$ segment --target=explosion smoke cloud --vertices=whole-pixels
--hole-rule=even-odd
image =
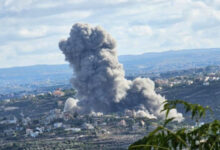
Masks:
[[[78,92],[77,97],[80,101],[76,104],[79,106],[82,113],[99,112],[107,113],[116,112],[123,112],[129,109],[146,115],[144,116],[149,116],[157,118],[164,118],[164,113],[161,112],[165,98],[155,92],[155,86],[153,81],[148,78],[137,78],[132,81],[125,78],[123,67],[118,60],[115,40],[105,31],[100,26],[94,27],[87,24],[82,24],[78,23],[73,25],[70,34],[67,40],[60,41],[59,47],[65,56],[65,58],[70,64],[74,71],[74,76],[72,79],[72,83]],[[182,114],[173,109],[171,112],[169,117],[176,117],[179,122],[183,119]]]
[[[68,98],[65,103],[64,108],[64,112],[74,112],[79,110],[77,109],[79,109],[77,105],[78,101],[78,99],[70,98]]]

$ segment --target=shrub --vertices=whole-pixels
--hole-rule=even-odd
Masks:
[[[182,149],[193,150],[197,149],[202,150],[216,150],[220,149],[220,122],[219,120],[215,120],[211,122],[198,126],[193,129],[182,128],[175,130],[171,130],[167,128],[167,126],[170,122],[174,120],[176,118],[168,118],[168,113],[169,115],[170,110],[176,108],[177,105],[183,105],[186,113],[189,112],[191,113],[191,119],[196,123],[198,124],[200,119],[205,116],[205,115],[208,110],[210,111],[212,110],[208,107],[204,107],[198,104],[193,104],[180,100],[177,100],[173,101],[166,101],[164,104],[164,108],[165,109],[161,110],[166,112],[166,117],[162,125],[160,125],[154,130],[142,139],[136,142],[129,146],[129,150],[177,150]]]

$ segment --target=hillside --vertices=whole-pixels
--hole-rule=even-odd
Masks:
[[[119,61],[123,64],[125,69],[127,73],[142,72],[164,72],[178,70],[179,70],[202,67],[213,65],[219,65],[220,63],[220,48],[215,48],[211,49],[199,49],[187,50],[169,51],[157,53],[146,53],[139,55],[127,55],[119,56]]]
[[[158,53],[146,53],[139,55],[125,55],[119,56],[119,60],[124,66],[126,72],[126,76],[145,76],[152,77],[159,73],[162,74],[172,71],[176,71],[190,69],[200,68],[208,66],[216,66],[220,65],[220,48],[214,48],[212,49],[201,49],[189,50],[169,51]],[[61,65],[39,65],[24,67],[17,67],[0,69],[0,94],[7,94],[12,92],[27,91],[34,90],[38,87],[45,87],[57,85],[64,85],[69,84],[69,81],[72,75],[72,69],[66,64]],[[184,73],[186,71],[180,71],[180,73]]]
[[[29,82],[34,80],[39,81],[47,79],[57,79],[69,76],[71,74],[71,70],[68,65],[34,65],[36,66],[18,67],[8,68],[4,68],[0,69],[0,80],[12,80],[13,82],[20,81],[25,83],[29,83]]]
[[[124,65],[124,69],[129,73],[134,73],[142,71],[149,73],[150,72],[165,72],[169,71],[182,70],[186,69],[203,67],[215,65],[220,65],[220,48],[213,48],[211,49],[199,49],[187,50],[169,51],[154,53],[146,53],[138,55],[123,55],[119,56],[119,61]],[[24,76],[26,79],[31,78],[37,79],[41,77],[50,77],[66,75],[69,76],[72,72],[68,65],[64,64],[65,65],[39,65],[24,67],[18,67],[6,68],[0,69],[0,79],[22,79]]]

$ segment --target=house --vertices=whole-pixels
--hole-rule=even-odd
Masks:
[[[7,120],[2,120],[1,122],[0,120],[0,124],[7,124]]]
[[[16,132],[12,129],[8,129],[3,131],[6,135],[10,136],[8,135],[12,135]]]
[[[44,127],[37,127],[35,131],[32,130],[34,129],[28,129],[30,128],[26,129],[26,136],[29,136],[35,138],[41,134],[43,133],[44,129]]]
[[[82,126],[83,129],[91,130],[95,128],[94,127],[93,125],[88,123],[84,123]]]
[[[57,101],[57,106],[59,107],[63,106],[63,101]]]
[[[53,93],[49,91],[47,94],[51,96],[53,95]]]
[[[10,116],[8,120],[7,121],[8,124],[16,124],[18,120],[17,119],[15,116]]]
[[[54,124],[54,128],[59,128],[63,127],[63,123],[61,122],[57,122],[55,123]]]
[[[24,128],[21,126],[16,126],[15,130],[16,128],[16,131],[22,131]]]
[[[126,121],[124,120],[120,120],[122,121],[118,122],[118,126],[121,126],[126,127],[127,125]]]
[[[38,131],[33,132],[33,130],[31,129],[26,129],[26,136],[31,136],[31,137],[35,138],[41,133]]]
[[[43,127],[37,127],[36,130],[37,131],[41,134],[43,133],[45,128]]]
[[[34,94],[33,94],[29,95],[30,100],[31,99],[33,99],[37,96]]]
[[[49,132],[52,130],[52,126],[50,125],[48,126],[46,126],[46,131]]]
[[[104,126],[108,125],[107,124],[106,122],[103,122],[99,125]]]
[[[45,93],[40,93],[36,96],[45,96]]]
[[[192,85],[193,83],[193,81],[192,80],[188,80],[187,83],[187,85]]]
[[[96,117],[100,117],[103,116],[103,113],[99,112],[95,112],[93,110],[90,114],[90,116]]]
[[[50,110],[49,114],[46,118],[45,123],[48,124],[52,121],[56,119],[63,118],[63,114],[60,109],[52,109],[54,110]]]
[[[204,86],[208,86],[209,84],[209,82],[204,82],[203,84]]]
[[[101,129],[101,134],[111,134],[111,132],[105,129]]]
[[[213,81],[218,81],[219,79],[219,77],[210,77],[210,80]]]
[[[22,118],[22,123],[25,127],[26,126],[31,123],[31,121],[30,117],[25,117],[27,118]]]
[[[159,88],[158,86],[158,90],[162,90],[164,88],[160,86]]]
[[[63,119],[66,121],[73,119],[74,119],[73,114],[69,112],[64,112],[63,115]]]
[[[31,132],[30,136],[34,138],[36,138],[40,133],[37,131],[33,132]]]
[[[33,130],[28,128],[26,130],[26,136],[28,136],[32,133],[30,132],[33,132]]]
[[[173,87],[174,86],[174,82],[173,84],[172,82],[168,84],[169,87]]]
[[[53,95],[57,97],[61,97],[65,95],[65,93],[59,89],[57,91],[56,89],[53,93]]]
[[[11,100],[10,99],[6,99],[2,101],[5,103],[10,103]]]
[[[210,79],[209,78],[207,75],[204,80],[204,82],[206,82]]]
[[[145,126],[145,123],[142,119],[140,122],[140,126],[143,127]]]
[[[79,128],[66,128],[65,131],[80,132],[82,130]]]
[[[63,124],[63,128],[68,129],[66,128],[71,128],[71,125],[69,124]]]
[[[127,110],[129,109],[125,110],[125,115],[133,118],[135,116],[135,112],[132,110]]]

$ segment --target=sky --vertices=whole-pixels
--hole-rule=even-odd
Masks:
[[[220,0],[0,0],[0,68],[19,66],[26,66],[38,64],[61,64],[65,63],[64,56],[58,48],[58,42],[62,39],[66,39],[73,24],[78,22],[101,26],[116,39],[117,43],[118,55],[133,54],[139,54],[149,52],[158,52],[170,50],[209,48],[215,48],[220,47]]]

